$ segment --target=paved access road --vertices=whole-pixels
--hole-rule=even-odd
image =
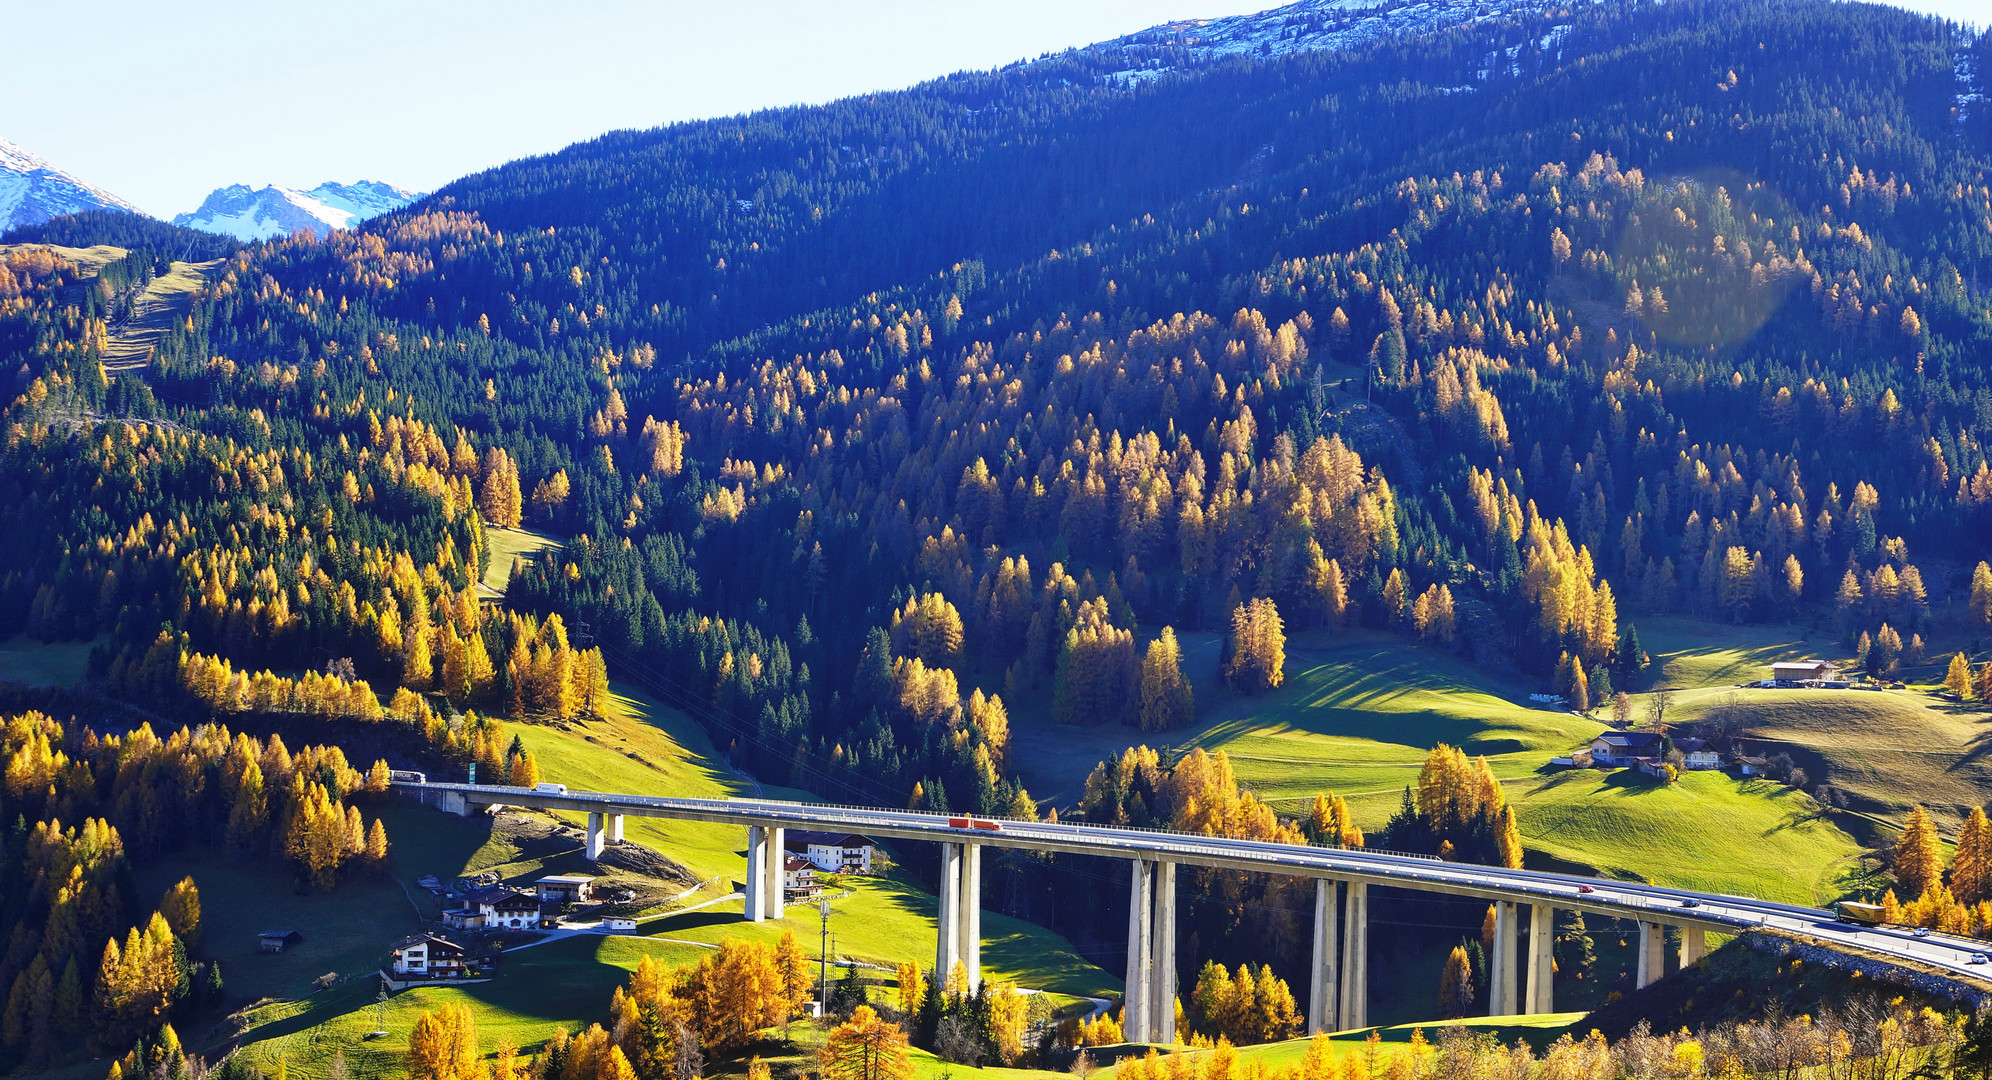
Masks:
[[[1867,927],[1839,921],[1828,911],[1770,901],[1598,878],[1438,861],[1430,857],[1241,840],[1094,824],[974,818],[997,828],[954,827],[948,814],[759,799],[711,800],[454,784],[396,782],[395,787],[411,794],[430,792],[460,795],[469,803],[543,807],[548,809],[866,834],[876,837],[987,845],[1351,881],[1573,909],[1606,916],[1731,933],[1759,927],[1804,936],[1834,949],[1863,951],[1917,963],[1981,981],[1992,980],[1992,964],[1971,961],[1992,943],[1938,934],[1919,937],[1907,929]]]

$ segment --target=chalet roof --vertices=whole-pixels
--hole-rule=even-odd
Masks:
[[[784,863],[784,870],[791,873],[805,871],[814,872],[814,864],[804,858],[794,855],[789,855]]]
[[[492,886],[467,894],[465,900],[468,906],[478,907],[489,906],[495,909],[508,910],[537,910],[539,902],[535,897],[504,886]]]
[[[843,848],[876,847],[876,841],[856,833],[837,833],[803,830],[787,830],[784,835],[784,848],[788,850],[805,850],[810,846],[826,846]]]
[[[1836,666],[1827,661],[1812,659],[1799,661],[1774,662],[1771,666],[1773,673],[1782,671],[1799,672],[1817,672]]]
[[[556,885],[582,885],[594,883],[595,878],[588,875],[549,875],[537,879],[537,884]]]
[[[1695,738],[1682,738],[1675,740],[1675,747],[1684,754],[1699,752],[1709,748],[1706,740]]]
[[[465,951],[462,946],[436,935],[423,933],[409,936],[393,943],[391,950],[397,953],[418,945],[429,944],[432,953],[439,951],[461,954]]]
[[[1604,743],[1609,747],[1636,750],[1657,745],[1663,736],[1655,732],[1633,732],[1609,731],[1598,735],[1594,741]]]

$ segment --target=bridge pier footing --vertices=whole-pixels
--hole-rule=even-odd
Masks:
[[[1338,916],[1340,883],[1332,879],[1316,878],[1316,885],[1307,1031],[1310,1036],[1333,1030],[1339,1019],[1337,1008],[1338,976]]]
[[[1537,1015],[1553,1012],[1553,974],[1554,908],[1546,904],[1535,904],[1531,906],[1524,1010],[1526,1014]]]
[[[1350,1030],[1367,1026],[1367,882],[1350,882],[1347,889],[1341,964],[1341,989],[1339,995],[1340,1015],[1337,1030]]]

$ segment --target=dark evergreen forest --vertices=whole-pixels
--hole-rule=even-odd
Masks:
[[[1885,668],[1939,609],[1992,618],[1992,570],[1973,580],[1992,535],[1992,122],[1982,37],[1893,9],[1807,0],[1580,4],[1342,52],[1197,64],[1162,46],[1096,49],[835,103],[607,136],[469,177],[359,230],[244,247],[113,214],[57,220],[9,241],[133,247],[132,260],[93,277],[58,257],[17,248],[0,268],[0,374],[13,398],[0,463],[0,621],[51,640],[105,637],[95,667],[112,694],[175,694],[225,712],[282,707],[347,715],[336,692],[255,689],[252,672],[342,669],[412,713],[416,697],[523,718],[585,710],[601,664],[688,709],[755,775],[840,800],[1018,815],[1040,812],[1006,766],[1008,709],[1029,705],[1073,724],[1180,725],[1171,657],[1135,646],[1156,628],[1230,630],[1233,681],[1265,680],[1267,625],[1388,627],[1586,702],[1641,678],[1637,616],[1670,611],[1738,621],[1824,616]],[[210,287],[140,370],[108,375],[99,360],[115,294],[166,258],[223,258]],[[475,590],[494,528],[526,524],[572,539],[516,569],[502,616],[482,614]],[[1172,821],[1167,769],[1128,762],[1085,811],[1141,824]],[[1075,926],[1102,913],[1055,911],[1055,877],[1035,873],[1005,901],[1020,913]],[[1503,858],[1492,817],[1456,839],[1477,858]],[[1447,836],[1406,826],[1394,840],[1435,849]],[[1115,74],[1159,63],[1174,73],[1133,81]]]

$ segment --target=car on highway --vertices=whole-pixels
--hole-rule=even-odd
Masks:
[[[1588,894],[1593,893],[1596,891],[1594,887],[1587,885],[1577,885],[1577,891],[1581,894]]]
[[[1680,906],[1684,908],[1697,908],[1701,906],[1700,901],[1693,898],[1687,898],[1680,901]]]
[[[1991,962],[1986,953],[1980,952],[1972,952],[1968,958],[1967,963],[1976,965]]]
[[[1931,930],[1926,927],[1919,927],[1912,930],[1912,936],[1919,938],[1928,938],[1931,934]]]

